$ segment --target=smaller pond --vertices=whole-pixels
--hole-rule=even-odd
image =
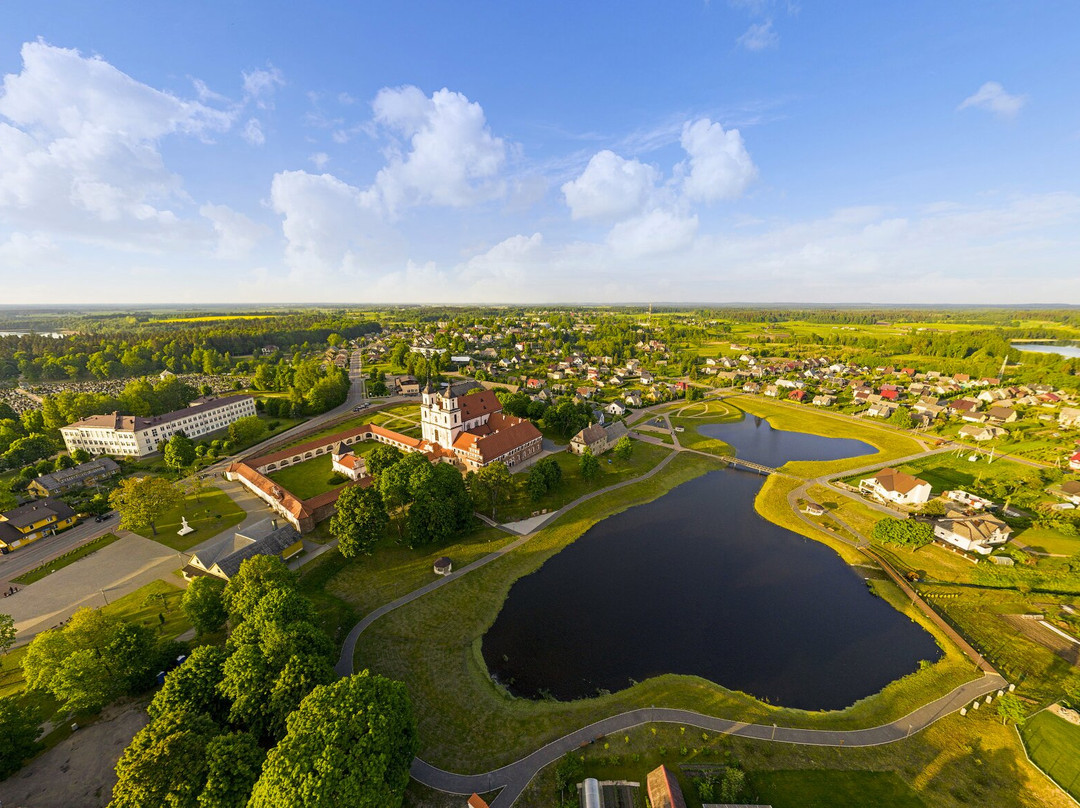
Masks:
[[[1080,343],[1073,341],[1061,341],[1057,342],[1023,343],[1017,342],[1011,343],[1011,347],[1023,352],[1047,353],[1059,355],[1063,357],[1072,358],[1080,357]]]
[[[828,438],[801,432],[775,429],[762,417],[746,414],[740,422],[704,424],[696,428],[700,434],[725,442],[734,448],[739,458],[775,468],[789,461],[834,460],[875,453],[877,448],[862,441],[852,439]]]

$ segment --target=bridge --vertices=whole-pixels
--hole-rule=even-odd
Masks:
[[[750,461],[731,456],[719,456],[720,460],[732,466],[754,471],[760,474],[765,475],[776,473],[777,469]]]

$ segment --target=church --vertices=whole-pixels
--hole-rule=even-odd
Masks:
[[[451,459],[463,465],[468,472],[501,461],[510,469],[542,451],[542,434],[528,419],[505,415],[496,394],[473,382],[453,384],[438,392],[429,381],[422,393],[421,418],[423,442],[439,447]]]

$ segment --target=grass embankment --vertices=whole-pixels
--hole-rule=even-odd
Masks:
[[[676,403],[662,410],[668,415],[673,428],[683,430],[676,433],[680,445],[693,450],[718,455],[735,455],[734,449],[725,442],[701,434],[697,427],[705,423],[722,423],[739,421],[743,416],[742,412],[735,407],[715,399],[705,401]]]
[[[1074,804],[1024,759],[1017,734],[986,710],[966,717],[948,716],[909,738],[883,746],[864,748],[810,747],[733,738],[669,724],[650,725],[594,743],[577,754],[584,757],[585,776],[644,783],[648,772],[662,763],[670,767],[679,779],[689,808],[701,808],[691,780],[696,771],[713,766],[738,764],[747,771],[752,800],[779,808],[954,808],[969,805],[984,805],[999,808],[1067,808]],[[522,808],[545,808],[556,803],[555,769],[558,763],[541,770],[516,804]]]
[[[13,579],[15,583],[27,585],[42,579],[48,575],[73,563],[101,549],[118,540],[118,537],[110,532],[33,569]]]
[[[639,476],[649,471],[670,454],[670,449],[634,440],[631,456],[624,460],[617,459],[610,451],[598,457],[600,470],[592,480],[585,480],[580,473],[580,457],[565,451],[552,455],[562,470],[562,478],[559,485],[538,500],[532,500],[526,489],[528,471],[513,475],[514,486],[506,502],[496,509],[496,518],[503,523],[528,518],[534,513],[557,510],[580,497]],[[492,515],[489,509],[480,509],[487,516]]]
[[[139,535],[156,541],[176,551],[183,551],[239,524],[244,520],[246,513],[222,489],[210,488],[200,494],[198,499],[192,494],[186,494],[179,503],[156,521],[157,535],[148,527],[133,531]],[[186,518],[190,527],[195,531],[185,536],[176,535],[182,524],[182,518]]]
[[[973,669],[957,650],[946,646],[946,660],[888,686],[884,691],[840,712],[818,713],[772,707],[696,677],[668,675],[657,677],[615,694],[571,702],[535,701],[512,698],[491,682],[481,655],[481,638],[496,617],[513,581],[538,569],[541,564],[601,520],[617,512],[657,498],[677,485],[716,467],[709,459],[681,454],[658,476],[590,501],[573,510],[518,550],[382,618],[361,637],[356,656],[356,669],[369,668],[407,682],[418,716],[423,757],[431,763],[463,771],[485,770],[509,762],[558,736],[601,718],[641,706],[662,705],[755,722],[796,726],[851,727],[875,725],[896,718],[972,677]],[[899,594],[883,586],[882,594],[919,620]]]
[[[1032,760],[1073,797],[1080,800],[1080,727],[1048,711],[1042,711],[1029,718],[1021,727],[1021,735]]]

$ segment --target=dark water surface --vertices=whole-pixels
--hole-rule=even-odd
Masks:
[[[601,690],[614,691],[663,673],[692,674],[780,705],[807,709],[841,709],[917,668],[920,659],[937,660],[942,652],[927,632],[868,591],[865,582],[829,548],[762,519],[752,505],[764,478],[752,473],[722,469],[686,483],[657,500],[606,519],[511,588],[505,605],[482,642],[487,668],[516,695],[535,698],[546,693],[562,700],[589,697]],[[780,431],[787,437],[833,443],[832,439]],[[747,455],[775,465],[792,456]],[[832,457],[820,447],[814,458]]]
[[[775,468],[789,461],[823,460],[833,460],[875,453],[878,449],[860,440],[840,438],[828,438],[801,432],[774,429],[765,418],[747,414],[740,422],[704,424],[696,428],[701,434],[727,443],[734,448],[739,458]]]

